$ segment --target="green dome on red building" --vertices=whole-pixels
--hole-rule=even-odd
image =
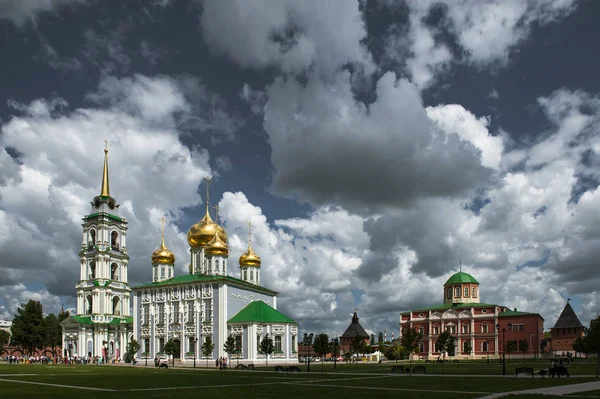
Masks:
[[[468,283],[475,284],[479,284],[479,282],[471,275],[467,273],[461,271],[456,273],[449,278],[444,285],[444,286],[448,285],[457,284]]]

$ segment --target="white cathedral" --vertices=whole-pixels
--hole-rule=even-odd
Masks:
[[[126,245],[127,222],[118,215],[118,205],[110,193],[108,171],[108,148],[105,151],[101,194],[93,199],[91,213],[83,218],[83,240],[80,253],[80,281],[76,284],[77,294],[76,314],[63,321],[63,349],[72,356],[100,356],[106,361],[122,358],[132,338],[142,345],[137,358],[165,357],[164,350],[166,342],[172,339],[176,347],[173,359],[185,363],[228,356],[223,346],[229,336],[233,336],[237,350],[233,357],[249,363],[259,364],[267,360],[258,347],[267,333],[273,341],[275,349],[268,360],[276,364],[297,360],[298,334],[297,323],[277,310],[277,292],[260,285],[261,258],[252,250],[250,234],[248,250],[239,257],[240,279],[228,274],[229,251],[226,230],[211,218],[207,186],[206,211],[204,217],[190,228],[187,235],[191,256],[188,275],[175,276],[175,256],[165,245],[163,220],[162,240],[157,250],[151,255],[152,269],[152,282],[131,288],[127,276],[129,258]],[[215,348],[210,356],[203,356],[201,348],[207,337],[211,338]]]

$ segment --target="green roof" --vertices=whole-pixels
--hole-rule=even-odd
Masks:
[[[265,303],[261,301],[253,301],[227,322],[229,323],[280,323],[297,324],[296,322],[280,312]]]
[[[492,307],[499,306],[494,304],[478,303],[459,303],[457,304],[447,303],[445,304],[437,305],[424,308],[416,309],[409,311],[403,312],[400,314],[407,314],[411,312],[421,311],[436,310],[458,309],[469,308],[474,307],[472,308],[483,307]]]
[[[185,284],[189,284],[201,282],[225,282],[251,289],[257,292],[265,293],[269,295],[276,295],[279,293],[267,288],[250,283],[231,276],[210,275],[188,274],[187,275],[179,276],[166,280],[141,285],[131,288],[134,290],[145,288],[149,288]]]
[[[61,324],[93,324],[95,323],[91,320],[91,316],[81,316],[73,315],[65,319]],[[124,323],[133,324],[133,316],[123,316],[125,317],[117,316],[113,316],[113,319],[106,324],[119,324]]]
[[[92,218],[97,217],[101,215],[107,216],[108,218],[119,221],[124,221],[124,218],[121,218],[115,215],[110,214],[105,212],[98,212],[100,213],[95,213],[87,215],[84,219]]]
[[[133,322],[133,317],[131,316],[127,316],[125,317],[115,317],[107,324],[118,324],[125,323],[132,324]]]
[[[516,309],[514,310],[507,310],[498,314],[499,317],[518,316],[533,315],[537,314],[535,313],[525,312],[517,311]]]
[[[444,285],[455,284],[466,283],[470,283],[479,284],[479,283],[474,277],[467,273],[461,271],[461,272],[456,273],[449,278]]]

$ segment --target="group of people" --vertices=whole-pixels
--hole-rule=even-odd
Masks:
[[[216,358],[215,363],[216,367],[220,369],[221,370],[226,369],[228,366],[228,359],[225,357],[221,357],[217,359]]]

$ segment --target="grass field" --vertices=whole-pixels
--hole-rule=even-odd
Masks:
[[[99,398],[194,398],[206,395],[219,398],[236,396],[287,399],[313,397],[373,398],[398,396],[404,398],[477,398],[488,394],[562,385],[599,380],[587,377],[552,379],[485,376],[494,370],[498,375],[497,365],[488,370],[488,364],[468,363],[445,365],[446,376],[428,374],[437,372],[436,365],[427,364],[427,374],[412,377],[401,374],[389,374],[392,364],[370,365],[341,365],[333,372],[333,364],[324,367],[326,373],[321,375],[321,365],[312,364],[310,373],[306,372],[304,366],[302,374],[284,374],[258,369],[254,372],[233,370],[221,371],[211,368],[176,368],[167,370],[139,367],[106,365],[102,366],[12,365],[0,365],[0,392],[3,397],[68,398],[72,397]],[[510,369],[513,375],[516,363],[512,363]]]

